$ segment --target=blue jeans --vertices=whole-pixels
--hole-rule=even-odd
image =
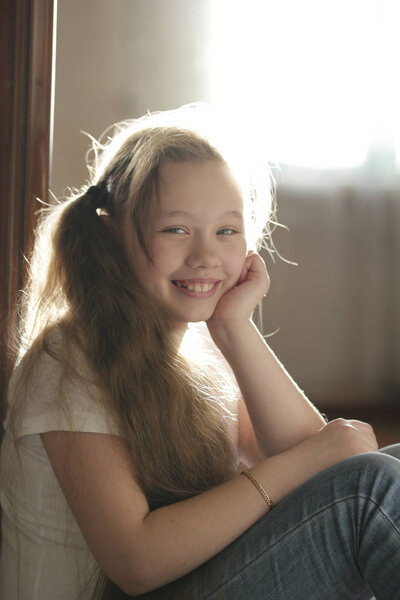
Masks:
[[[366,453],[348,458],[322,471],[293,492],[218,555],[180,580],[139,597],[148,600],[204,600],[371,600],[375,595],[377,600],[400,600],[400,443],[383,449],[378,453]]]

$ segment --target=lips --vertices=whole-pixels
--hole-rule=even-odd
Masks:
[[[200,293],[206,293],[211,291],[215,286],[218,280],[173,280],[172,283],[176,286],[180,288],[184,288],[191,292]]]

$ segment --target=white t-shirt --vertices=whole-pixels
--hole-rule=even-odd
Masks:
[[[15,468],[19,464],[14,445],[10,435],[8,413],[4,425],[5,430],[0,459],[0,500],[2,508],[2,539],[0,559],[0,600],[71,600],[79,597],[79,591],[91,573],[96,578],[98,567],[67,504],[45,451],[39,434],[47,431],[68,430],[113,434],[119,434],[116,425],[100,408],[76,380],[67,382],[65,390],[71,422],[61,410],[55,410],[52,399],[57,391],[60,366],[56,360],[43,352],[27,390],[26,408],[17,439],[21,457],[21,471]],[[19,375],[18,366],[10,381],[8,400],[12,404],[14,387]],[[92,582],[83,598],[90,598],[96,581]],[[68,556],[68,548],[75,550]]]
[[[10,436],[8,413],[4,423],[5,431],[0,458],[0,501],[2,509],[2,535],[0,561],[0,600],[90,600],[100,570],[69,508],[50,463],[39,434],[55,430],[69,430],[119,435],[116,423],[100,407],[93,397],[75,380],[67,382],[65,390],[70,414],[70,420],[52,404],[61,368],[58,362],[44,352],[31,379],[27,395],[26,409],[18,436],[22,472],[16,471],[17,459],[14,446]],[[19,372],[18,366],[10,382],[8,401],[10,405],[13,401],[13,391]],[[231,405],[232,417],[229,426],[237,442],[237,432],[235,410]],[[78,595],[84,587],[84,594]]]

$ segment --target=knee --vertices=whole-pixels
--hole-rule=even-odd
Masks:
[[[379,471],[386,468],[392,469],[393,468],[398,470],[399,466],[399,460],[385,453],[377,452],[365,452],[348,458],[344,462],[348,461],[351,467],[362,471]]]
[[[391,485],[395,482],[400,484],[400,464],[398,459],[386,454],[378,452],[370,452],[352,456],[337,464],[339,474],[339,478],[341,474],[351,489],[355,485],[356,491],[369,493],[375,489],[379,488],[381,489],[387,485]]]
[[[380,449],[379,451],[381,454],[385,454],[390,455],[398,459],[400,459],[400,443],[397,443]]]

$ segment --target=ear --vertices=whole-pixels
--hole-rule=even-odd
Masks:
[[[117,240],[118,238],[118,230],[114,220],[108,215],[104,214],[101,214],[100,217],[109,234],[113,239]]]

